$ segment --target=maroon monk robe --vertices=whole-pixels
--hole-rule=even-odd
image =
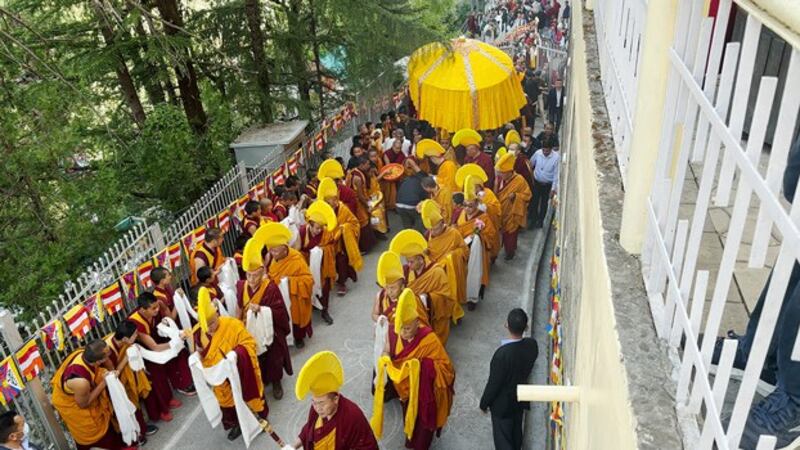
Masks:
[[[300,252],[302,253],[307,263],[310,263],[310,251],[321,243],[323,233],[322,232],[313,237],[308,229],[306,224],[300,226],[299,231]],[[331,279],[324,279],[323,283],[321,296],[318,297],[323,311],[328,310],[331,287]]]
[[[338,277],[336,281],[337,284],[342,285],[346,284],[348,278],[354,282],[358,282],[358,276],[356,270],[350,265],[346,250],[343,247],[336,255],[336,269]],[[338,218],[338,208],[342,207],[341,204],[333,209]]]
[[[338,189],[339,195],[339,200],[347,206],[353,214],[353,215],[357,217],[357,205],[358,199],[356,193],[352,189],[341,182],[337,182]]]
[[[243,401],[248,402],[259,397],[260,395],[257,382],[255,378],[256,372],[253,367],[251,360],[246,348],[238,346],[233,349],[237,356],[237,369],[239,373],[240,383],[242,390]],[[222,423],[225,430],[229,430],[239,425],[238,416],[234,407],[220,407],[222,415]],[[264,407],[262,411],[256,414],[259,418],[267,419],[269,411],[268,401],[264,400]],[[194,334],[195,342],[201,342],[201,336],[202,330],[198,327]],[[201,357],[206,357],[207,349],[198,347]],[[210,335],[206,336],[209,340],[213,337]]]
[[[379,448],[369,423],[361,409],[352,401],[339,394],[338,409],[332,418],[324,421],[319,428],[315,428],[319,416],[312,406],[309,412],[308,418],[299,435],[304,450],[314,449],[314,444],[335,430],[335,450],[375,450]]]
[[[248,290],[250,301],[270,308],[272,313],[274,337],[272,342],[267,351],[258,356],[261,375],[263,383],[272,383],[282,380],[284,370],[288,375],[292,375],[293,371],[286,336],[292,331],[288,313],[279,288],[275,283],[269,282],[265,279],[268,284],[267,288],[261,293],[250,288],[244,280],[237,283],[237,296],[239,308],[244,308],[244,289]]]
[[[464,162],[467,163],[474,163],[480,166],[484,171],[488,178],[488,182],[484,185],[489,186],[494,186],[495,173],[494,164],[491,156],[481,150],[477,157],[473,158],[466,156]]]
[[[165,364],[167,375],[173,388],[184,390],[188,389],[193,383],[190,370],[188,364],[189,353],[185,346],[177,356]],[[170,287],[164,288],[155,288],[153,293],[170,311],[174,311],[174,290]],[[156,332],[154,338],[159,343],[168,342],[168,339],[161,336]],[[161,322],[163,317],[160,313],[154,322],[156,325]]]
[[[405,446],[410,449],[417,450],[429,450],[434,434],[439,435],[441,431],[436,425],[437,411],[434,390],[434,384],[436,376],[435,368],[432,360],[424,357],[420,362],[420,373],[418,399],[418,411],[413,433],[411,439],[406,439]],[[431,328],[424,326],[420,326],[414,339],[408,343],[404,342],[404,348],[400,353],[395,354],[398,335],[389,333],[390,353],[392,360],[405,357],[415,349],[425,336],[433,332]],[[402,402],[404,416],[407,408],[407,402]]]
[[[148,376],[152,388],[150,393],[144,400],[145,407],[148,416],[151,421],[155,421],[160,420],[161,416],[170,412],[170,402],[173,398],[173,393],[169,381],[168,368],[167,364],[157,364],[145,359],[144,361]],[[158,337],[156,329],[157,324],[154,320],[148,321],[136,310],[127,318],[136,326],[137,330],[140,334],[151,336],[155,341]],[[144,343],[137,339],[137,342],[144,347]]]

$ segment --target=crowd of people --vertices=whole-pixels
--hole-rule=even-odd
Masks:
[[[312,397],[307,423],[296,438],[287,443],[270,434],[284,448],[376,449],[382,433],[383,403],[398,400],[403,407],[406,448],[427,449],[447,422],[454,396],[455,369],[446,349],[451,327],[467,319],[465,310],[475,311],[484,297],[496,258],[515,259],[519,233],[544,226],[550,198],[558,187],[558,127],[565,94],[557,80],[549,91],[541,73],[531,70],[526,57],[516,60],[528,101],[519,119],[497,130],[447,132],[415,118],[412,104],[382,115],[379,123],[364,122],[353,137],[348,161],[322,152],[322,163],[289,177],[262,196],[245,204],[233,255],[223,255],[224,230],[208,227],[203,241],[188,254],[190,292],[182,291],[171,271],[161,266],[151,271],[153,288],[136,296],[136,308],[107,338],[91,342],[66,357],[52,378],[52,401],[78,448],[134,449],[158,431],[158,423],[173,421],[172,411],[183,406],[178,396],[198,396],[209,420],[221,423],[231,441],[243,437],[247,443],[262,427],[268,430],[269,390],[274,402],[284,399],[283,377],[294,373],[290,347],[302,348],[313,337],[315,310],[325,325],[334,325],[332,293],[342,298],[364,269],[363,255],[374,251],[377,241],[389,241],[375,268],[379,288],[371,307],[376,344],[373,415],[369,421],[360,407],[339,393],[345,377],[337,354],[325,350],[311,357],[297,374],[296,398]],[[518,449],[521,445],[523,404],[516,401],[512,387],[526,378],[537,355],[535,340],[521,338],[529,319],[522,309],[510,312],[507,325],[510,335],[492,361],[491,374],[480,407],[492,412],[496,448]],[[502,2],[499,15],[548,24],[568,13],[555,1]],[[11,415],[0,437],[24,438],[17,415]],[[234,296],[226,295],[223,277],[231,262],[235,262]],[[188,301],[192,327],[181,329],[177,326],[184,298]],[[404,229],[394,234],[388,217],[396,213]],[[119,396],[127,398],[132,410],[121,412]],[[533,132],[537,119],[544,125],[540,133]]]

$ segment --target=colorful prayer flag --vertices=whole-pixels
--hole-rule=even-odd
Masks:
[[[343,123],[341,112],[334,117],[333,122],[333,128],[334,132],[338,132],[342,127]]]
[[[105,318],[105,313],[99,293],[87,299],[84,303],[85,307],[89,313],[92,326],[96,326],[98,322],[103,322]]]
[[[263,198],[266,196],[266,185],[265,181],[262,181],[254,186],[255,192],[256,190],[256,195],[258,199]]]
[[[71,334],[78,339],[82,339],[91,329],[91,320],[90,313],[83,304],[78,304],[74,306],[64,314],[63,318]]]
[[[249,198],[250,201],[257,201],[259,198],[256,185],[254,186],[249,189],[247,194]]]
[[[130,271],[122,276],[121,280],[126,296],[128,300],[133,301],[137,297],[139,293],[138,289],[138,285],[136,281],[136,271]]]
[[[150,274],[154,266],[153,262],[150,260],[144,262],[138,267],[137,272],[138,278],[140,282],[144,288],[150,288],[152,284]]]
[[[324,149],[325,145],[325,139],[322,133],[318,133],[315,137],[315,143],[317,150],[317,151],[321,151]]]
[[[65,343],[63,325],[59,319],[55,319],[44,326],[41,330],[44,343],[47,350],[55,349],[63,352]]]
[[[24,385],[12,357],[9,356],[0,363],[0,403],[5,406],[16,398],[24,388]]]
[[[205,236],[206,227],[201,225],[201,226],[192,231],[182,238],[186,253],[189,254],[198,246],[204,242]]]
[[[121,289],[119,283],[115,283],[100,291],[99,295],[102,304],[108,314],[115,314],[121,311],[124,307]]]
[[[300,166],[304,165],[305,161],[305,156],[302,150],[303,149],[300,149],[296,151],[294,156]]]
[[[230,227],[230,212],[227,208],[220,213],[218,217],[218,221],[219,227],[222,231],[224,233],[228,231]]]
[[[282,164],[272,175],[274,183],[277,185],[283,185],[285,181],[284,178],[284,167]]]
[[[173,269],[178,267],[182,264],[181,255],[181,248],[180,243],[176,243],[171,245],[167,248],[167,252],[170,265]]]
[[[168,254],[168,249],[164,247],[164,249],[155,255],[154,260],[156,267],[165,267],[169,270],[171,268],[169,259]]]
[[[288,172],[289,170],[290,175],[296,175],[298,171],[299,167],[299,165],[296,157],[291,157],[287,162]]]
[[[42,358],[35,338],[32,339],[19,350],[15,354],[21,374],[25,379],[25,381],[29,381],[36,377],[44,368],[44,362]]]
[[[217,226],[217,216],[212,216],[211,218],[207,219],[206,224],[206,229],[212,228],[216,228]]]

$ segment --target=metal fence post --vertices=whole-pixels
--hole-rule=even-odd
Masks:
[[[152,243],[155,247],[154,251],[158,252],[166,247],[166,244],[163,233],[159,224],[157,222],[150,226],[150,234]]]
[[[239,195],[240,197],[244,195],[248,192],[250,188],[249,186],[246,167],[245,167],[243,162],[238,162],[238,170],[237,177],[240,183],[241,191]]]
[[[33,394],[35,410],[43,420],[43,424],[50,438],[59,450],[67,450],[70,448],[66,437],[53,408],[46,394],[41,381],[38,376],[26,383],[26,388],[31,390]],[[8,310],[0,310],[0,334],[11,349],[21,348],[24,342],[13,319],[13,315]]]

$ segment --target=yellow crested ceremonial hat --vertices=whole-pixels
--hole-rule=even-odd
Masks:
[[[321,200],[315,200],[306,211],[306,219],[308,220],[324,226],[329,231],[333,231],[337,225],[337,217],[331,206],[327,203]]]
[[[402,292],[399,297],[394,319],[395,332],[399,334],[403,325],[419,317],[417,310],[417,300],[415,295],[411,289],[405,288]]]
[[[212,304],[210,292],[206,287],[200,287],[197,297],[198,299],[198,319],[200,327],[203,332],[203,337],[208,331],[208,322],[217,312],[217,308]]]
[[[321,163],[318,169],[317,175],[318,179],[322,180],[323,178],[328,177],[335,179],[343,178],[345,177],[343,169],[341,164],[337,160],[333,159],[329,159]]]
[[[463,188],[465,179],[470,175],[477,177],[483,183],[488,182],[488,177],[484,170],[478,165],[474,163],[469,163],[462,166],[456,171],[455,180],[456,185],[460,188]]]
[[[452,143],[454,147],[461,145],[466,146],[479,144],[482,140],[482,138],[478,132],[472,129],[466,128],[460,130],[453,135]]]
[[[319,185],[317,188],[317,200],[324,200],[330,197],[338,197],[339,193],[338,191],[338,187],[333,179],[328,177],[322,178],[321,176]]]
[[[417,158],[422,158],[426,156],[439,156],[444,154],[445,150],[439,143],[434,140],[430,139],[422,139],[416,146],[416,154]]]
[[[521,143],[521,138],[519,134],[516,130],[511,130],[506,133],[504,140],[505,146],[509,146],[514,143]]]
[[[243,251],[242,264],[242,269],[246,272],[254,271],[264,267],[264,263],[262,253],[264,246],[264,234],[259,232],[262,228],[266,228],[266,225],[261,226],[253,237],[247,241]]]
[[[512,153],[506,153],[496,161],[495,167],[498,171],[503,172],[510,172],[514,170],[515,160],[516,162],[516,156]]]
[[[422,254],[428,248],[428,244],[424,236],[419,231],[412,229],[406,229],[399,232],[392,240],[389,247],[390,251],[394,252],[404,257],[410,257]]]
[[[253,239],[256,239],[263,240],[264,245],[269,249],[283,245],[288,245],[292,238],[292,232],[284,224],[277,222],[270,222],[260,226]]]
[[[508,153],[508,150],[505,148],[507,147],[500,147],[502,148],[498,149],[494,156],[495,162],[499,161],[500,158]]]
[[[468,175],[465,180],[463,190],[464,197],[466,201],[471,201],[477,199],[476,185],[482,184],[481,179],[473,175]]]
[[[439,224],[443,219],[440,207],[434,200],[427,199],[422,202],[419,207],[423,224],[426,229],[430,229]]]
[[[303,366],[298,375],[295,387],[295,393],[298,399],[302,401],[310,391],[315,397],[334,392],[338,392],[344,382],[344,374],[341,362],[336,354],[330,351],[321,351],[310,358]]]
[[[384,251],[381,255],[378,261],[377,266],[376,276],[378,284],[382,287],[395,282],[405,276],[400,256],[396,253],[391,251]]]

